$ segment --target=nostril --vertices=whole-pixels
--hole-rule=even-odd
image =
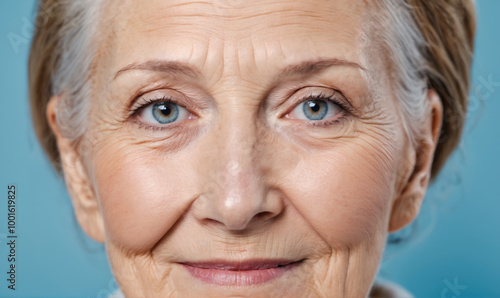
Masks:
[[[261,212],[255,215],[253,219],[252,219],[250,223],[251,225],[252,221],[267,222],[271,221],[276,220],[277,216],[274,212],[264,211],[265,212]]]
[[[277,216],[272,212],[260,212],[252,217],[250,220],[245,221],[241,217],[237,219],[235,217],[231,220],[220,220],[213,218],[204,218],[202,221],[203,224],[209,226],[217,226],[221,227],[223,226],[228,230],[235,232],[239,231],[241,232],[246,231],[249,229],[253,229],[263,224],[265,225],[270,222],[275,220]]]
[[[273,216],[273,213],[272,212],[264,211],[266,212],[261,212],[255,215],[255,218],[260,220],[264,220],[268,219],[268,218]]]

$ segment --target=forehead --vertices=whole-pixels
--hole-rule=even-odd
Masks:
[[[361,39],[363,23],[368,11],[363,0],[340,0],[282,1],[268,0],[258,1],[226,0],[204,1],[174,0],[149,0],[145,1],[122,0],[110,2],[103,11],[103,17],[107,19],[109,26],[104,26],[105,30],[109,30],[111,38],[106,39],[111,52],[110,59],[114,67],[110,72],[129,64],[150,60],[165,59],[189,63],[207,75],[235,74],[253,76],[289,65],[319,58],[335,58],[344,59],[361,65],[362,53]]]

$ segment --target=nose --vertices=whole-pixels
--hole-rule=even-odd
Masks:
[[[206,142],[203,147],[210,149],[201,154],[204,159],[200,164],[206,165],[199,173],[203,190],[199,197],[193,202],[192,209],[196,218],[205,224],[215,224],[230,231],[240,231],[257,228],[269,222],[283,211],[282,197],[272,187],[269,167],[268,154],[270,147],[266,137],[267,131],[263,128],[258,129],[255,119],[240,117],[231,121],[232,125],[222,124],[210,135],[206,135]]]

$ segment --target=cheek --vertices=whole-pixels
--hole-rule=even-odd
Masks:
[[[386,166],[395,162],[391,160],[392,154],[381,153],[387,151],[375,146],[359,142],[342,145],[327,152],[323,151],[309,152],[301,160],[288,181],[288,196],[295,207],[321,237],[333,246],[350,245],[361,242],[376,234],[386,230],[388,215],[393,194],[393,168]]]
[[[187,170],[183,172],[182,161],[178,159],[160,158],[150,151],[142,150],[128,146],[134,149],[122,150],[106,150],[104,154],[96,155],[94,160],[96,165],[94,173],[95,177],[97,194],[101,205],[106,232],[106,241],[110,241],[123,248],[136,252],[147,251],[157,243],[174,224],[183,213],[189,201],[185,199],[188,189],[182,184],[189,180],[184,178],[190,175]]]

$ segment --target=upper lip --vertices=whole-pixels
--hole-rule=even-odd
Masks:
[[[271,260],[249,260],[237,262],[233,261],[218,261],[196,262],[186,262],[180,263],[188,266],[197,267],[203,269],[208,269],[223,270],[234,271],[257,270],[262,270],[266,269],[282,267],[296,263],[301,262],[303,260],[290,260],[282,259],[278,260],[275,259]]]

